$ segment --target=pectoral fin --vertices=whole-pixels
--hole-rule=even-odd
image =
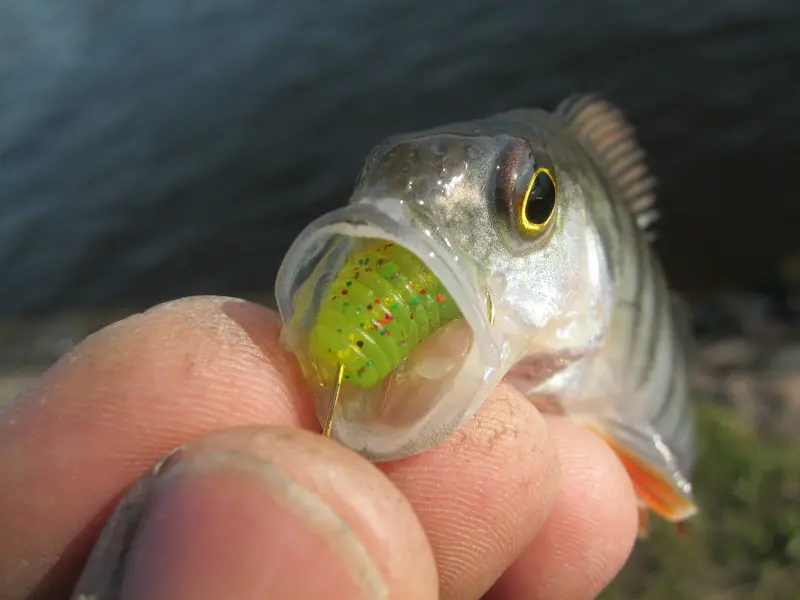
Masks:
[[[695,514],[698,510],[693,498],[691,485],[678,466],[674,456],[658,434],[651,428],[645,426],[637,427],[609,419],[601,421],[583,422],[586,426],[606,441],[619,458],[630,477],[636,494],[640,503],[640,537],[646,535],[648,528],[647,512],[651,511],[667,521],[681,523]]]

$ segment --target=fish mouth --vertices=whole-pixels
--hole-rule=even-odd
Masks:
[[[477,264],[454,247],[440,230],[425,221],[425,214],[405,201],[393,198],[363,198],[319,218],[306,227],[289,249],[279,269],[274,292],[284,325],[280,340],[295,355],[309,385],[319,422],[326,422],[336,379],[343,376],[331,436],[374,461],[392,460],[427,450],[448,438],[477,411],[494,386],[503,361],[503,343],[492,331],[494,316],[490,294]]]

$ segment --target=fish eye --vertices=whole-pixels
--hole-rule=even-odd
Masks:
[[[545,168],[537,168],[530,179],[523,195],[517,206],[516,220],[519,231],[526,235],[536,235],[545,230],[555,211],[557,192],[557,184],[550,170]]]

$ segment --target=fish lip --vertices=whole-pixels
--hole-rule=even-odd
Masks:
[[[421,216],[407,201],[392,197],[361,197],[312,221],[295,239],[285,255],[276,277],[275,292],[278,309],[284,323],[291,319],[294,311],[293,300],[297,275],[323,247],[325,241],[336,235],[377,238],[390,240],[414,253],[436,275],[453,297],[462,314],[473,329],[477,342],[483,344],[489,354],[496,358],[490,368],[499,368],[501,350],[491,331],[490,313],[486,308],[486,294],[480,285],[475,267],[451,245],[435,226],[422,221]]]
[[[382,238],[396,243],[417,256],[447,289],[473,333],[473,345],[460,368],[460,373],[451,389],[443,391],[436,404],[421,418],[403,425],[387,425],[337,419],[331,436],[373,462],[395,460],[433,448],[447,439],[478,411],[496,385],[503,371],[507,356],[502,329],[490,322],[483,272],[471,257],[459,253],[458,249],[449,244],[445,234],[429,221],[423,207],[392,197],[374,196],[351,200],[350,204],[317,218],[300,233],[288,250],[279,269],[275,284],[275,296],[284,327],[280,335],[281,344],[303,364],[307,350],[304,337],[313,327],[317,317],[315,306],[326,293],[335,276],[346,263],[349,254],[345,238]],[[315,409],[321,424],[326,418],[330,399],[327,384],[308,381],[312,384]]]

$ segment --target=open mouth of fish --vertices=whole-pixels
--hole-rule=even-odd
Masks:
[[[425,217],[397,198],[371,198],[352,203],[315,220],[300,234],[286,255],[276,279],[276,297],[284,325],[281,342],[295,355],[310,386],[318,417],[323,423],[330,412],[333,389],[339,390],[332,437],[373,460],[390,460],[429,448],[450,437],[458,427],[475,413],[494,386],[503,360],[503,343],[494,330],[495,308],[478,264],[458,252],[436,228],[420,220]]]

